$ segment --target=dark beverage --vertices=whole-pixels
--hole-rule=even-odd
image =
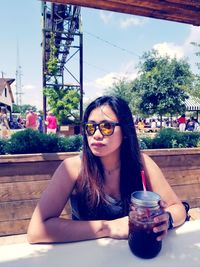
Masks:
[[[137,256],[142,258],[149,259],[155,257],[160,251],[162,247],[162,242],[156,240],[157,236],[157,234],[152,231],[152,226],[151,224],[149,228],[147,225],[147,228],[142,226],[138,226],[135,224],[130,223],[129,226],[130,227],[128,240],[131,251]],[[130,230],[134,228],[134,231]]]
[[[154,226],[155,228],[154,217],[162,213],[164,211],[160,208],[159,203],[160,197],[155,193],[147,191],[138,191],[133,193],[132,194],[131,199],[131,203],[129,215],[129,233],[128,240],[129,246],[132,252],[137,256],[142,258],[149,259],[155,257],[160,251],[162,247],[162,241],[157,241],[158,234],[153,232]]]

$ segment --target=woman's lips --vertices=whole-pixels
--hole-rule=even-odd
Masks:
[[[100,142],[95,142],[97,143],[92,143],[91,146],[94,147],[101,148],[99,147],[104,147],[106,145]]]

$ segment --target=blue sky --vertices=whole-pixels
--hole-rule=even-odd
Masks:
[[[196,72],[195,62],[199,59],[194,55],[195,49],[189,42],[194,41],[200,43],[200,27],[195,27],[190,25],[130,15],[85,8],[81,8],[84,42],[83,52],[84,70],[84,101],[86,102],[93,98],[103,94],[104,90],[113,84],[113,82],[124,77],[128,79],[132,79],[136,77],[137,71],[136,67],[140,57],[145,52],[154,48],[158,50],[161,55],[167,54],[172,57],[176,55],[177,58],[187,58],[194,72]],[[0,54],[0,72],[4,71],[4,77],[8,77],[15,78],[16,74],[17,64],[19,63],[22,69],[22,104],[30,104],[42,109],[42,49],[41,45],[42,39],[42,28],[41,5],[40,1],[36,0],[22,0],[18,1],[1,1],[0,18],[1,31]],[[78,59],[74,58],[74,62],[70,63],[74,73],[79,66]],[[15,95],[15,83],[12,88]],[[17,46],[19,53],[19,57],[17,57]]]

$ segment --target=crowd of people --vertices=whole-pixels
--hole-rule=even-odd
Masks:
[[[10,135],[10,129],[14,128],[15,129],[19,129],[30,128],[34,130],[37,130],[42,133],[46,132],[48,134],[52,133],[56,135],[58,126],[56,117],[52,111],[48,111],[45,122],[40,113],[37,113],[31,109],[27,110],[25,116],[19,115],[15,122],[15,126],[13,127],[14,122],[8,119],[6,107],[1,107],[0,116],[0,137],[4,139],[8,138]],[[134,118],[137,133],[151,132],[155,133],[161,128],[171,127],[176,129],[181,132],[190,131],[200,131],[200,122],[193,117],[187,118],[185,114],[183,114],[177,118],[172,120],[168,118],[164,118],[162,121],[158,118]],[[46,131],[44,130],[46,126]]]
[[[196,119],[193,117],[187,118],[185,114],[182,114],[181,116],[175,119],[164,118],[162,121],[162,128],[171,127],[176,129],[180,131],[180,132],[189,131],[200,131],[200,124],[197,119]],[[136,128],[138,131],[143,133],[146,132],[157,132],[161,127],[161,120],[157,118],[156,119],[154,118],[136,118],[135,122]]]
[[[9,119],[6,107],[1,107],[0,112],[0,137],[3,139],[8,139],[10,136],[10,130],[13,129],[21,129],[28,128],[39,131],[39,132],[44,133],[45,131],[45,125],[46,127],[46,133],[49,134],[51,133],[56,134],[58,125],[57,124],[57,119],[53,112],[51,111],[48,112],[45,121],[40,113],[37,113],[31,109],[27,110],[25,116],[19,115],[18,116],[14,122],[13,119]]]
[[[179,126],[179,130],[180,132],[189,131],[200,131],[200,124],[196,118],[192,117],[188,119],[186,118],[185,114],[183,114],[177,119]]]

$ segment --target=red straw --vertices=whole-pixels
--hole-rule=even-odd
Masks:
[[[142,182],[143,186],[143,190],[146,191],[146,180],[144,170],[141,171]]]

